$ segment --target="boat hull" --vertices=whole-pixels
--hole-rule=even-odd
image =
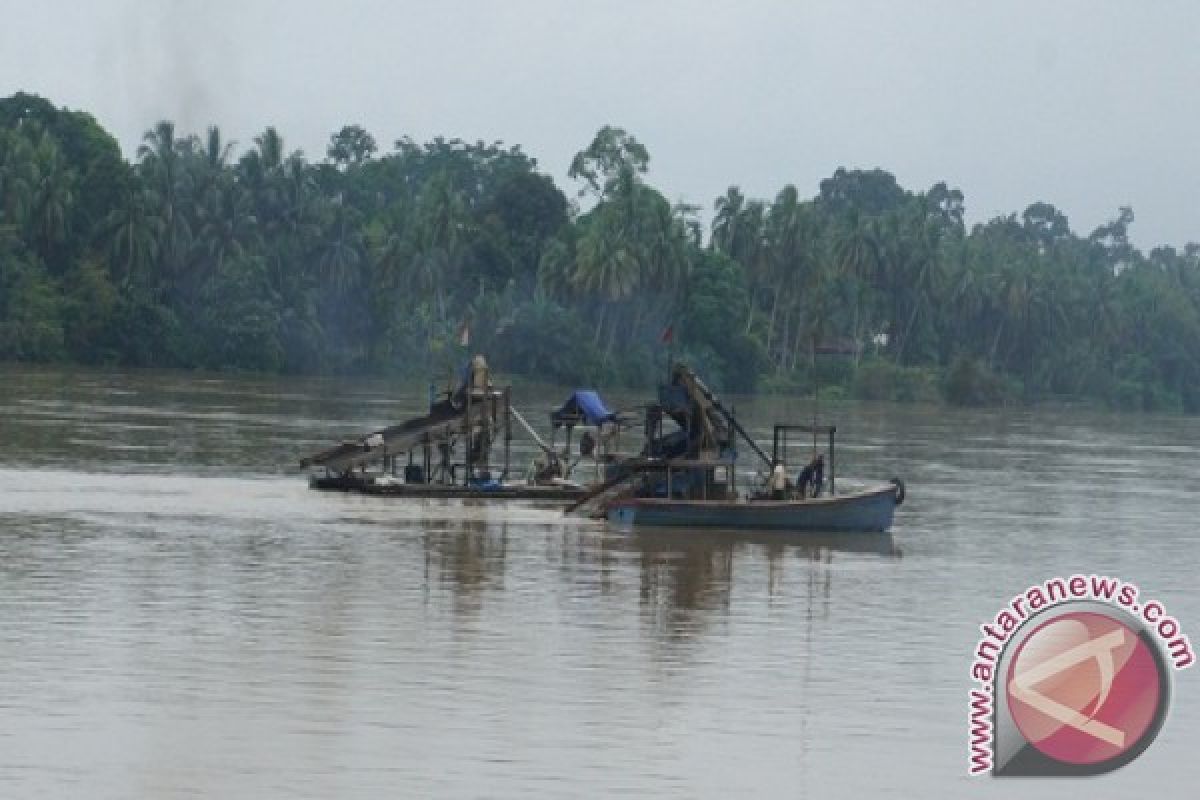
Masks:
[[[616,501],[607,508],[608,521],[621,526],[639,526],[703,528],[720,528],[746,530],[848,532],[881,532],[891,529],[899,488],[891,483],[857,492],[828,497],[788,501],[753,500],[740,502],[689,500],[670,500],[663,498],[629,498]]]

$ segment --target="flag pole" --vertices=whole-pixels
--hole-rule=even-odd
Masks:
[[[812,435],[813,440],[812,455],[812,459],[816,458],[818,445],[817,440],[818,409],[819,399],[819,377],[816,368],[816,334],[814,333],[811,347],[810,366],[813,378],[813,412]]]

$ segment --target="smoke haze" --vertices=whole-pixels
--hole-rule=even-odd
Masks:
[[[769,197],[790,181],[807,197],[839,166],[889,169],[907,188],[922,189],[941,179],[965,191],[969,222],[1017,210],[1039,199],[1059,206],[1083,234],[1115,216],[1117,207],[1130,204],[1138,214],[1132,237],[1142,247],[1200,239],[1200,152],[1194,145],[1193,89],[1200,74],[1200,5],[1183,2],[1136,4],[1077,2],[952,3],[610,2],[589,5],[543,0],[453,4],[239,0],[77,3],[48,0],[35,5],[10,3],[0,35],[0,92],[30,91],[95,114],[132,158],[144,132],[161,118],[173,119],[181,132],[201,132],[210,123],[244,146],[267,125],[278,126],[288,147],[321,158],[330,133],[348,123],[363,124],[385,149],[403,134],[422,140],[437,135],[519,143],[563,184],[569,159],[604,124],[622,125],[646,144],[652,156],[650,180],[669,197],[705,206],[732,183],[751,196]]]

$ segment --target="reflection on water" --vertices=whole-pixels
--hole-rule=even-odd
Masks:
[[[754,588],[770,600],[785,596],[788,588],[783,578],[788,560],[811,562],[817,568],[807,571],[807,589],[827,600],[831,593],[835,553],[870,554],[882,559],[900,559],[901,552],[891,533],[809,535],[797,540],[785,534],[723,531],[640,530],[634,533],[613,533],[596,524],[550,518],[543,525],[522,524],[520,533],[527,539],[532,528],[545,535],[547,562],[553,562],[560,580],[572,591],[613,594],[621,587],[618,579],[629,565],[636,566],[640,612],[659,627],[658,634],[675,637],[696,636],[707,613],[729,614],[736,563],[765,564],[764,584]],[[469,510],[475,517],[421,517],[425,586],[445,589],[453,596],[455,614],[478,615],[489,594],[504,595],[511,522],[482,503],[446,504],[457,513]]]
[[[1198,540],[1193,526],[1200,434],[1195,420],[1111,417],[1067,411],[1016,413],[928,411],[910,407],[861,407],[840,414],[839,468],[864,477],[903,475],[911,490],[891,535],[804,537],[668,530],[623,533],[546,508],[434,500],[411,501],[311,492],[290,468],[299,453],[419,407],[422,389],[369,382],[348,389],[331,382],[8,370],[0,379],[0,797],[236,797],[819,796],[1010,795],[1006,784],[964,782],[966,672],[977,629],[1009,594],[1053,574],[1095,570],[1125,576],[1165,600],[1187,628],[1200,626],[1194,574]],[[1176,788],[1200,777],[1190,755],[1191,731],[1200,721],[1200,693],[1184,673],[1163,735],[1140,760],[1104,781],[1115,795]],[[774,418],[803,413],[793,401],[741,399],[738,417],[762,433]],[[537,420],[563,390],[526,389],[517,398]],[[1048,797],[1062,786],[1022,783],[1022,796]]]
[[[786,559],[808,560],[818,567],[807,572],[807,587],[827,598],[831,591],[833,554],[840,552],[876,554],[885,558],[900,557],[891,534],[810,535],[798,541],[777,533],[758,534],[741,531],[721,531],[639,530],[631,534],[614,539],[620,549],[631,551],[636,555],[641,577],[640,594],[643,610],[660,625],[660,633],[673,636],[690,636],[697,632],[696,620],[703,620],[703,615],[694,613],[708,611],[729,612],[737,563],[751,567],[765,561],[765,576],[755,575],[750,580],[765,580],[760,587],[743,587],[764,592],[769,601],[786,593],[783,576]]]

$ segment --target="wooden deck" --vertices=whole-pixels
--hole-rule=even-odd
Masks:
[[[533,485],[514,483],[491,488],[455,485],[381,482],[353,477],[315,477],[310,480],[310,487],[317,490],[350,492],[374,496],[409,498],[455,498],[489,500],[527,499],[566,504],[584,496],[586,489],[564,485]]]

